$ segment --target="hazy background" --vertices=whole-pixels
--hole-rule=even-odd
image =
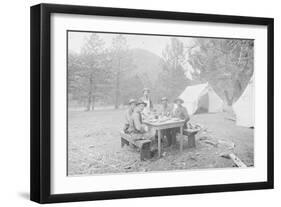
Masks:
[[[118,108],[127,103],[128,99],[141,97],[144,86],[150,88],[153,102],[158,103],[162,96],[167,96],[171,100],[179,96],[187,86],[202,83],[208,82],[227,105],[231,105],[239,98],[246,86],[253,73],[254,68],[253,64],[254,44],[254,40],[223,39],[186,37],[159,36],[145,35],[120,34],[85,32],[68,32],[68,91],[69,105],[71,109],[76,108],[84,109],[90,111],[100,107],[111,107]]]

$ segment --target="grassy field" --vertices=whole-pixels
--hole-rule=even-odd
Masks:
[[[196,136],[196,148],[189,149],[185,148],[187,141],[184,142],[184,148],[183,153],[179,153],[179,145],[163,148],[163,155],[160,159],[155,157],[147,161],[140,161],[139,152],[135,149],[129,146],[121,147],[119,133],[123,126],[124,109],[116,110],[108,109],[90,112],[73,111],[69,112],[68,122],[68,173],[70,176],[79,175],[85,175],[109,173],[139,172],[152,171],[180,170],[187,169],[224,168],[234,167],[231,160],[221,157],[221,153],[226,153],[233,152],[248,166],[254,166],[254,130],[249,128],[241,127],[236,126],[233,120],[229,119],[227,113],[207,114],[199,114],[192,117],[191,122],[198,123],[204,126],[204,130]]]

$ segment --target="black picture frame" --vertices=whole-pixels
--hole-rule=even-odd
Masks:
[[[274,186],[274,116],[274,52],[274,20],[270,18],[203,14],[161,11],[143,10],[81,6],[48,4],[40,4],[31,7],[31,33],[30,40],[31,54],[30,58],[31,68],[31,142],[30,160],[31,162],[30,187],[30,199],[35,202],[42,203],[81,201],[112,199],[129,198],[153,196],[161,196],[185,194],[220,192],[265,189],[272,189]],[[191,21],[196,22],[219,23],[244,24],[251,25],[262,25],[267,26],[267,39],[268,43],[267,52],[267,73],[268,77],[267,84],[267,102],[268,106],[267,111],[268,115],[267,120],[268,131],[267,132],[267,182],[256,182],[232,184],[211,185],[144,189],[115,191],[97,192],[91,192],[68,194],[51,194],[51,161],[50,157],[51,145],[50,133],[51,127],[51,92],[50,47],[50,34],[51,30],[50,15],[53,13],[60,13],[90,15],[143,18],[169,20]]]

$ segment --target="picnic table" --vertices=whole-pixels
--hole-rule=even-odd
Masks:
[[[177,128],[178,126],[180,129],[180,134],[183,135],[183,129],[185,122],[185,120],[178,119],[174,118],[169,118],[171,119],[164,120],[158,119],[160,120],[144,120],[143,123],[145,124],[150,128],[157,130],[158,136],[158,157],[161,157],[161,131],[165,129]],[[180,152],[182,152],[183,146],[183,136],[180,136]]]

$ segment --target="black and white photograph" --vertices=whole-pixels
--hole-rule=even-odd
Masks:
[[[223,37],[210,37],[155,34],[121,33],[106,31],[90,31],[68,30],[67,35],[67,142],[67,176],[94,176],[94,175],[175,171],[250,168],[255,168],[255,76],[254,54],[255,50],[255,40]]]
[[[35,207],[44,204],[54,207],[91,207],[95,206],[116,207],[170,207],[183,206],[206,207],[252,207],[267,206],[271,203],[281,203],[281,149],[281,129],[278,125],[281,121],[281,60],[275,57],[281,57],[281,13],[278,1],[254,1],[237,0],[232,2],[219,0],[206,1],[202,0],[193,1],[175,0],[171,1],[131,0],[91,0],[75,1],[32,0],[28,1],[13,0],[3,1],[1,15],[3,22],[1,36],[1,134],[0,207]]]
[[[216,14],[156,10],[75,5],[39,4],[31,7],[30,56],[31,129],[30,144],[30,200],[40,203],[50,203],[148,197],[268,189],[274,188],[274,87],[274,19],[265,17],[237,16],[227,13]]]

